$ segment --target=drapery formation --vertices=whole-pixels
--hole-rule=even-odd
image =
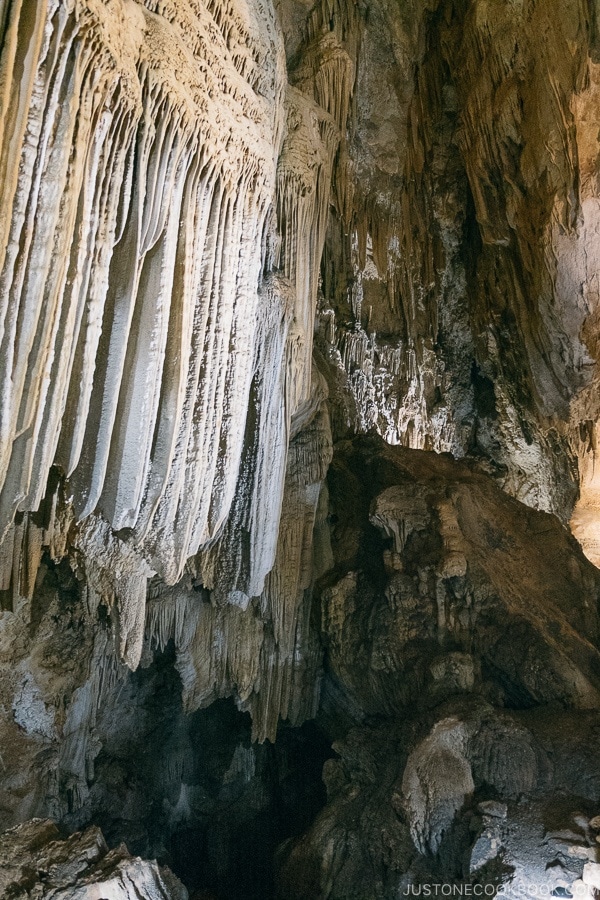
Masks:
[[[135,667],[142,651],[147,581],[156,574],[169,586],[178,583],[188,562],[217,600],[246,608],[251,597],[259,597],[275,560],[290,438],[316,414],[324,395],[311,373],[312,333],[333,166],[352,86],[352,61],[331,43],[316,49],[312,76],[298,89],[287,85],[281,36],[270,4],[132,2],[22,2],[2,7],[2,219],[0,223],[1,335],[0,479],[1,588],[9,607],[32,593],[43,547],[57,560],[74,545],[96,597],[114,607],[120,656]]]

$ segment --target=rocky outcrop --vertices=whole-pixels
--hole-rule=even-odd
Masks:
[[[520,896],[534,894],[593,897],[598,869],[598,785],[597,714],[571,714],[559,711],[500,713],[483,702],[464,699],[449,702],[434,711],[383,724],[355,727],[334,745],[339,756],[325,764],[328,803],[303,838],[284,844],[279,852],[278,898],[326,898],[390,898],[439,894]]]
[[[415,702],[429,690],[441,698],[444,691],[471,690],[476,683],[490,689],[497,702],[523,707],[558,700],[573,707],[596,708],[600,702],[600,654],[598,648],[600,576],[555,517],[534,511],[508,497],[486,476],[450,457],[390,447],[374,436],[339,444],[328,476],[334,566],[320,590],[321,626],[330,670],[366,715],[387,714]]]
[[[160,868],[155,864],[131,857],[124,845],[109,851],[100,831],[93,827],[64,839],[50,820],[32,820],[0,835],[0,889],[3,897],[24,900],[35,897],[46,900],[88,900],[108,895],[115,900],[188,900],[188,891],[169,870]]]
[[[529,890],[589,893],[598,859],[597,824],[599,689],[598,623],[600,576],[555,517],[528,508],[504,494],[489,477],[449,457],[389,446],[375,436],[339,443],[328,475],[333,566],[318,585],[325,659],[325,681],[318,721],[333,738],[336,757],[326,762],[323,773],[329,801],[304,836],[281,847],[278,858],[278,894],[282,898],[394,898],[423,890],[480,888],[516,897]]]

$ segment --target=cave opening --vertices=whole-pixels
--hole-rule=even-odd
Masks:
[[[324,762],[334,755],[326,736],[313,721],[295,729],[281,724],[276,742],[253,743],[250,716],[238,710],[232,699],[217,700],[205,709],[186,714],[181,703],[181,680],[175,666],[176,656],[172,642],[161,652],[156,650],[152,664],[128,674],[116,694],[115,703],[105,706],[95,728],[102,747],[95,760],[88,805],[74,817],[66,816],[70,828],[81,827],[92,821],[100,826],[110,846],[125,842],[130,852],[155,859],[171,868],[192,893],[205,891],[222,900],[258,900],[274,896],[274,856],[279,845],[307,830],[327,800],[321,775]]]

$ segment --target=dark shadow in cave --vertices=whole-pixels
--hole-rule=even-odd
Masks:
[[[324,761],[334,755],[329,743],[314,722],[297,728],[281,725],[276,743],[252,744],[250,714],[239,712],[232,699],[218,700],[205,709],[186,715],[181,704],[181,680],[174,665],[175,653],[172,644],[162,653],[157,653],[151,666],[132,673],[98,721],[98,735],[102,743],[90,789],[91,819],[100,826],[111,846],[124,840],[132,853],[155,859],[170,866],[192,893],[205,890],[220,900],[266,900],[273,894],[273,861],[276,848],[286,839],[303,833],[325,804],[326,795],[321,776]]]

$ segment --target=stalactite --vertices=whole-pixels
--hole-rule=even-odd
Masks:
[[[281,234],[280,264],[285,275],[295,287],[295,335],[294,365],[296,373],[290,407],[294,413],[309,400],[312,342],[305,337],[313,333],[316,307],[319,263],[324,242],[333,160],[339,139],[339,132],[332,117],[303,94],[289,87],[286,100],[288,119],[288,133],[283,145],[278,168],[278,217]]]
[[[15,512],[36,510],[44,498],[50,466],[56,462],[66,477],[77,520],[89,519],[77,541],[99,583],[103,567],[138,568],[129,587],[108,578],[99,593],[114,604],[121,622],[120,649],[132,666],[139,656],[146,579],[156,572],[170,584],[180,580],[187,559],[206,550],[205,579],[218,570],[223,597],[258,596],[274,559],[291,417],[309,402],[312,334],[318,266],[338,132],[328,114],[298,95],[294,103],[304,120],[300,144],[286,143],[277,178],[275,167],[284,133],[282,49],[272,10],[222,4],[118,3],[110,13],[100,1],[68,7],[55,0],[27,21],[29,48],[23,47],[25,14],[17,3],[9,16],[2,60],[9,112],[0,164],[4,172],[3,271],[5,290],[0,359],[5,396],[0,415],[1,513],[6,557]],[[273,204],[278,183],[286,278],[262,282],[265,229],[274,227]],[[241,526],[249,535],[249,548],[238,549],[233,534]],[[26,593],[30,593],[37,547],[24,573]],[[126,538],[112,538],[102,520]],[[250,503],[238,500],[248,485]]]
[[[174,641],[177,667],[182,679],[184,708],[190,712],[208,705],[216,699],[233,695],[239,706],[252,712],[254,737],[259,740],[274,739],[280,718],[299,724],[314,714],[318,700],[318,672],[321,661],[321,651],[309,626],[314,556],[313,537],[321,487],[331,456],[331,440],[328,419],[322,404],[323,388],[317,377],[316,391],[319,401],[313,417],[292,440],[290,446],[277,551],[260,598],[250,603],[248,596],[237,602],[224,602],[228,597],[203,587],[194,591],[189,576],[172,588],[150,582],[145,627],[145,654],[156,648],[164,649],[170,640]],[[226,545],[214,558],[219,561],[225,548],[235,560],[235,547]]]

